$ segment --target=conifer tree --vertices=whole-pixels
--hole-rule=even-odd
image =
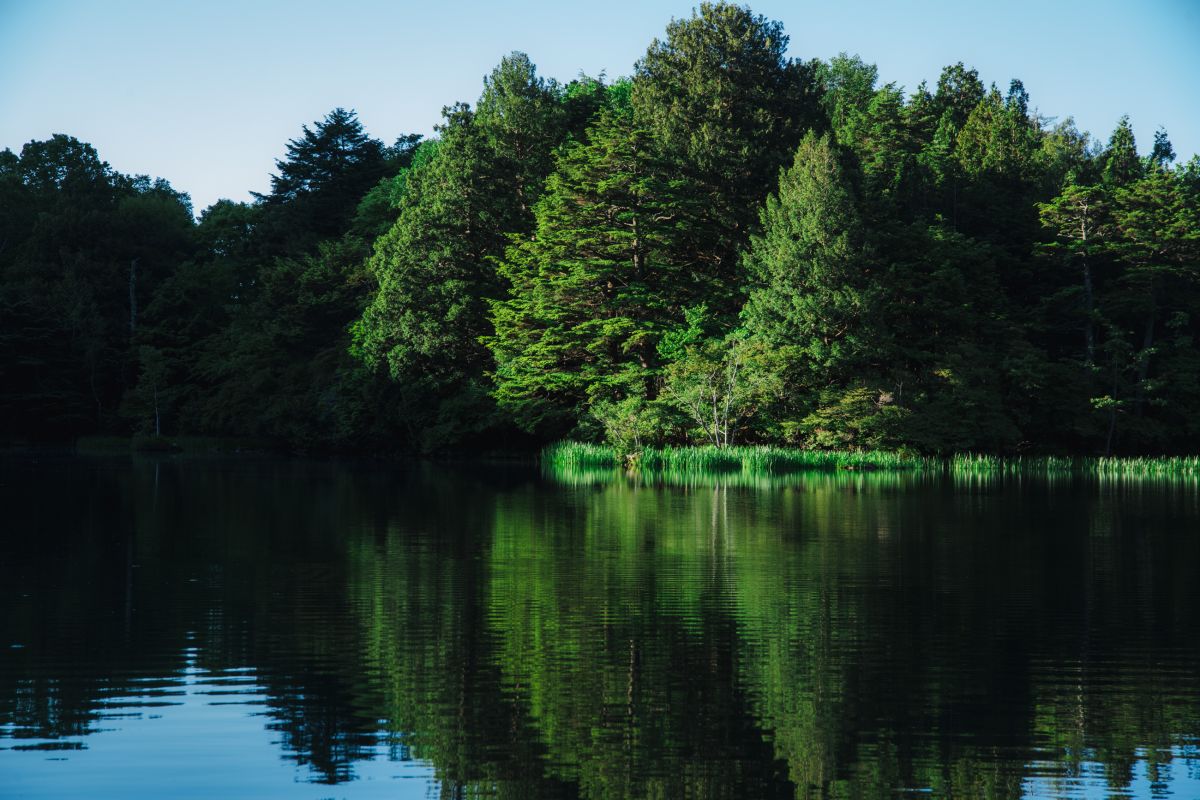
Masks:
[[[807,129],[824,126],[810,66],[785,57],[788,40],[781,24],[727,2],[703,2],[690,18],[672,20],[665,39],[655,40],[635,68],[632,97],[637,122],[652,132],[664,158],[672,163],[676,173],[692,182],[688,192],[701,201],[688,225],[682,258],[701,265],[710,282],[709,298],[711,310],[731,317],[736,312],[737,254],[757,224],[756,211]]]
[[[487,302],[500,296],[502,286],[493,261],[503,253],[509,234],[523,234],[532,226],[532,204],[541,192],[550,154],[564,130],[557,85],[540,79],[526,55],[515,53],[504,59],[487,79],[476,113],[463,104],[447,109],[435,156],[408,173],[398,221],[378,240],[368,266],[380,286],[353,330],[354,352],[372,368],[385,370],[412,401],[406,415],[423,447],[436,447],[491,423],[483,375],[491,360],[480,339],[491,332]]]
[[[535,207],[536,226],[531,238],[515,237],[499,272],[511,283],[507,298],[492,305],[495,335],[486,340],[496,359],[496,396],[501,406],[529,430],[566,430],[581,417],[585,404],[649,392],[657,364],[656,345],[688,297],[691,281],[686,268],[672,261],[689,201],[665,165],[655,157],[648,132],[637,127],[628,108],[604,109],[581,141],[571,145],[559,156],[545,195]]]
[[[874,290],[868,279],[869,263],[863,249],[861,224],[835,148],[828,134],[819,137],[810,131],[797,149],[793,165],[781,174],[778,192],[768,198],[761,217],[762,233],[753,236],[744,264],[751,286],[743,317],[750,332],[776,346],[792,348],[810,385],[834,381],[845,375],[847,366],[861,359],[862,327],[871,317]]]
[[[1103,178],[1105,183],[1114,186],[1124,186],[1139,178],[1142,173],[1142,164],[1137,153],[1135,137],[1128,116],[1123,116],[1111,135],[1103,157]]]

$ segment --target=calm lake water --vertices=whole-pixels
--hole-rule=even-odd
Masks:
[[[1200,488],[1193,484],[954,480],[906,475],[819,475],[747,485],[646,486],[596,475],[554,479],[527,467],[407,467],[266,460],[6,458],[0,473],[0,796],[27,798],[547,798],[1200,797]]]

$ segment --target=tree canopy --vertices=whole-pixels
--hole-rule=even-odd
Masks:
[[[90,433],[252,436],[295,449],[400,452],[526,448],[562,435],[610,439],[625,451],[655,444],[762,442],[817,448],[906,448],[928,452],[1166,453],[1200,448],[1200,157],[1177,154],[1165,129],[1141,148],[1124,116],[1104,140],[1040,115],[1020,79],[991,84],[961,61],[909,92],[856,54],[806,61],[790,57],[784,25],[731,2],[705,2],[653,39],[627,79],[581,76],[564,83],[541,75],[529,55],[513,51],[483,78],[478,100],[448,104],[434,136],[373,137],[353,110],[337,107],[284,143],[267,191],[247,204],[223,200],[195,215],[188,197],[160,179],[118,173],[88,143],[60,134],[0,154],[0,408],[5,439],[66,439]]]

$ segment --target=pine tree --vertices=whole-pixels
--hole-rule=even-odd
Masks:
[[[295,255],[309,251],[321,240],[340,236],[346,229],[363,195],[387,174],[388,166],[383,143],[367,135],[353,110],[336,108],[311,127],[303,125],[301,137],[288,141],[285,158],[276,161],[277,173],[271,176],[271,192],[267,194],[252,193],[267,209],[260,231],[260,247],[265,258],[283,254]]]
[[[1165,129],[1159,128],[1155,134],[1153,147],[1148,162],[1151,167],[1162,170],[1168,169],[1177,156]]]

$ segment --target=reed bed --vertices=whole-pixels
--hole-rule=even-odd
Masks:
[[[1028,456],[1008,457],[968,452],[944,458],[889,451],[813,451],[771,446],[740,446],[721,448],[711,446],[647,448],[624,462],[611,446],[569,441],[549,445],[542,453],[542,464],[556,471],[612,475],[621,467],[644,476],[672,476],[676,481],[705,476],[767,476],[819,471],[893,471],[916,470],[947,473],[958,478],[996,479],[1009,476],[1053,478],[1092,477],[1103,480],[1200,480],[1200,456],[1146,457],[1088,457]]]
[[[1042,475],[1079,474],[1104,478],[1185,478],[1200,477],[1200,456],[1142,457],[1067,457],[1051,456],[1010,458],[980,454],[957,454],[949,460],[950,471],[957,474],[985,474]]]
[[[767,446],[740,446],[719,448],[711,446],[648,448],[629,460],[627,465],[639,470],[680,473],[714,473],[783,474],[791,472],[845,470],[865,471],[917,469],[939,463],[932,459],[888,451],[813,451]],[[542,453],[543,463],[565,468],[601,467],[617,467],[622,463],[615,450],[609,446],[575,442],[560,442],[548,446]]]
[[[619,466],[619,460],[614,449],[606,445],[569,441],[563,441],[550,444],[542,450],[541,459],[543,464],[570,469],[597,468],[605,467],[612,468]]]

